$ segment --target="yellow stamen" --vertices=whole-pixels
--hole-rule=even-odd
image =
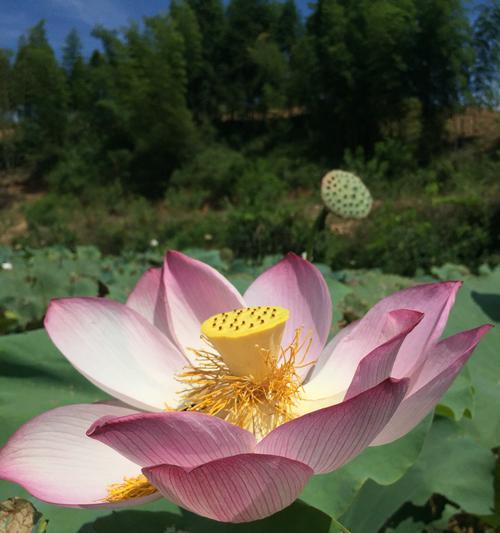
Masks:
[[[265,380],[276,365],[276,361],[279,355],[281,342],[285,326],[289,316],[288,310],[277,306],[261,306],[238,309],[211,317],[203,323],[201,328],[202,334],[217,351],[231,372],[233,376],[251,376],[255,382]]]
[[[140,498],[153,494],[158,490],[150,484],[146,477],[142,473],[136,477],[125,477],[122,483],[113,483],[107,487],[108,495],[102,500],[109,503],[114,503],[129,499]]]
[[[190,386],[180,394],[184,397],[183,409],[202,412],[220,417],[262,436],[281,424],[293,418],[295,402],[300,399],[301,379],[297,373],[297,369],[314,363],[303,364],[311,343],[310,337],[301,343],[301,330],[297,329],[290,345],[285,348],[275,347],[276,338],[281,339],[288,314],[287,310],[275,307],[245,309],[239,314],[235,311],[213,317],[201,326],[206,340],[220,353],[202,350],[192,350],[197,357],[196,365],[180,375],[178,380]],[[233,313],[237,313],[237,323],[245,322],[243,326],[247,325],[248,315],[256,317],[257,312],[264,318],[263,310],[268,310],[271,320],[258,323],[260,327],[255,338],[245,327],[240,334],[239,330],[226,332],[228,318],[234,319]],[[235,369],[240,370],[245,367],[252,372],[236,374]],[[239,365],[240,355],[244,362]],[[297,356],[302,352],[301,359]],[[218,338],[216,332],[221,332]],[[256,343],[257,338],[261,344]],[[268,343],[263,345],[263,340]]]

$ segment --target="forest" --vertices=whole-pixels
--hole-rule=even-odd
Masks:
[[[499,234],[499,49],[500,4],[492,0],[472,6],[457,0],[320,0],[304,15],[292,1],[242,0],[174,0],[165,12],[119,29],[94,27],[96,49],[84,56],[78,32],[69,30],[63,49],[56,54],[48,41],[43,19],[21,36],[16,50],[0,49],[0,166],[2,174],[3,245],[95,244],[105,253],[146,250],[151,240],[167,247],[223,248],[239,257],[257,260],[268,254],[305,250],[311,225],[320,207],[319,184],[323,173],[335,167],[359,174],[376,199],[371,217],[358,222],[331,220],[316,244],[315,257],[337,268],[378,266],[389,272],[409,275],[446,263],[464,264],[474,270],[484,263],[498,262]],[[392,252],[394,243],[405,242],[397,259]]]

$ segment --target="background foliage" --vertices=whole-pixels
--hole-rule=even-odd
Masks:
[[[27,245],[96,245],[103,253],[144,252],[153,238],[166,247],[229,248],[236,256],[259,260],[267,254],[305,250],[310,226],[320,207],[319,184],[322,174],[337,166],[358,173],[376,198],[372,216],[358,224],[329,216],[327,229],[316,242],[315,257],[336,269],[357,266],[410,275],[446,262],[463,263],[475,271],[483,263],[498,264],[500,224],[498,89],[500,47],[499,0],[482,0],[472,6],[459,0],[317,0],[304,17],[292,0],[209,0],[174,0],[166,11],[116,30],[98,26],[92,31],[98,47],[89,55],[84,55],[77,30],[69,31],[63,49],[56,54],[49,44],[43,20],[24,33],[16,50],[0,50],[0,243]]]

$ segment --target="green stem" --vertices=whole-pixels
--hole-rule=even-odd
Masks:
[[[314,246],[316,238],[317,233],[325,229],[326,218],[329,212],[329,210],[325,207],[323,207],[315,221],[311,229],[311,233],[310,235],[306,252],[307,252],[307,258],[309,261],[313,261],[314,250]]]

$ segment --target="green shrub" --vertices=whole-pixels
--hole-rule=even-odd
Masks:
[[[66,147],[57,163],[47,176],[47,182],[51,191],[65,194],[69,193],[80,194],[90,187],[95,187],[99,182],[101,169],[95,164],[96,158],[96,151],[93,145],[85,140],[74,145]]]
[[[301,254],[306,248],[307,241],[310,231],[310,223],[294,209],[279,205],[272,209],[257,210],[234,209],[229,214],[225,235],[225,243],[234,253],[236,257],[250,259],[260,259],[266,255],[275,254],[282,254],[292,251]]]
[[[238,178],[235,186],[234,195],[234,199],[239,206],[250,208],[268,206],[273,209],[277,202],[280,202],[286,189],[286,185],[272,170],[267,162],[263,160],[259,160],[254,164],[246,169]]]
[[[286,184],[287,188],[292,189],[316,189],[322,177],[328,169],[328,165],[323,165],[316,162],[312,162],[292,154],[287,154],[281,155],[271,155],[266,159],[268,168]]]
[[[158,233],[158,222],[149,202],[140,197],[125,196],[119,186],[107,188],[88,188],[80,198],[69,194],[49,193],[27,207],[25,211],[29,231],[23,242],[33,246],[43,246],[57,244],[73,247],[77,244],[93,244],[106,253],[118,253],[125,249],[144,250],[150,241]]]
[[[413,171],[416,166],[413,150],[410,145],[406,144],[399,140],[391,138],[388,138],[375,144],[372,156],[368,157],[362,147],[358,147],[352,151],[348,149],[344,152],[344,157],[342,167],[346,170],[360,176],[367,185],[371,188],[378,185],[381,188],[385,188],[390,184],[401,180],[401,178]]]
[[[192,190],[200,190],[205,192],[207,201],[215,207],[221,207],[226,199],[231,197],[234,192],[234,187],[239,177],[244,171],[247,164],[244,157],[239,153],[221,145],[212,145],[197,154],[190,162],[174,172],[171,177],[171,185],[176,188],[186,188]]]
[[[321,251],[335,269],[349,267],[380,268],[384,271],[404,275],[414,275],[419,268],[429,273],[432,266],[448,263],[465,264],[475,269],[495,252],[494,233],[490,230],[496,211],[493,202],[489,207],[476,197],[458,197],[410,207],[402,207],[389,202],[383,207],[374,211],[370,218],[359,225],[351,236],[329,235]]]
[[[70,217],[73,216],[73,220],[77,219],[81,210],[79,202],[77,198],[71,195],[60,195],[49,193],[39,199],[25,208],[25,214],[27,221],[29,231],[24,240],[29,244],[35,246],[44,246],[52,244],[60,244],[66,246],[73,246],[76,241],[76,237],[70,226]]]

